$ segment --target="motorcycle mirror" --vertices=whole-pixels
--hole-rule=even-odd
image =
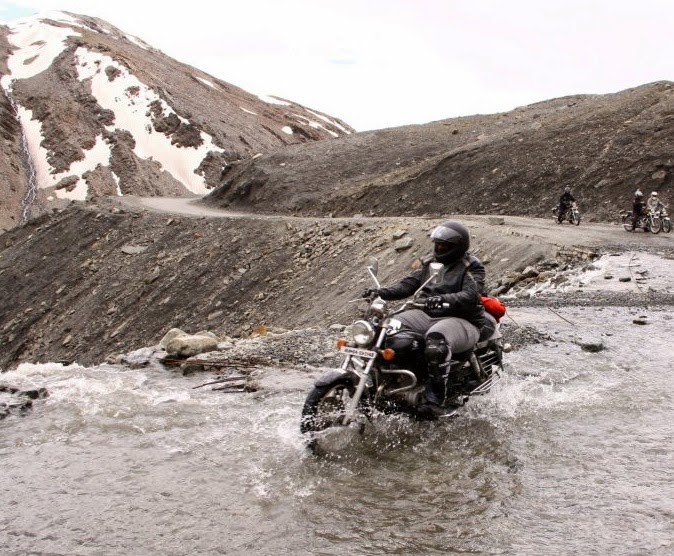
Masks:
[[[445,272],[445,268],[443,264],[438,262],[432,262],[429,266],[429,277],[419,288],[414,294],[413,296],[416,300],[416,298],[426,285],[432,282],[439,283],[441,282]]]
[[[368,270],[375,276],[377,276],[378,272],[378,259],[374,257],[370,257],[368,263]]]
[[[445,268],[443,264],[438,262],[431,262],[430,265],[430,274],[433,281],[437,283],[441,282],[445,272]]]
[[[381,286],[377,278],[378,268],[378,260],[374,257],[370,257],[369,262],[367,269],[371,276],[377,287],[380,288]]]

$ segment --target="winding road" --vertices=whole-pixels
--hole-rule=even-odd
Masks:
[[[658,234],[646,233],[640,230],[632,233],[625,231],[620,223],[582,223],[578,227],[567,223],[559,224],[552,218],[535,218],[515,216],[461,215],[456,217],[473,226],[490,226],[491,231],[504,235],[518,235],[529,240],[538,238],[545,243],[552,243],[557,245],[613,248],[623,250],[646,250],[674,256],[674,235],[662,232]],[[258,219],[297,221],[314,221],[329,220],[333,222],[347,221],[388,222],[408,223],[413,221],[424,224],[433,219],[426,217],[411,217],[407,216],[395,217],[303,217],[273,214],[248,213],[226,210],[207,205],[201,202],[201,197],[142,197],[126,196],[118,199],[120,206],[130,209],[142,209],[170,214],[196,217]],[[494,224],[502,220],[504,224]]]

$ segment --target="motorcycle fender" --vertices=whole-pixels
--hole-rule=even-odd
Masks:
[[[352,374],[342,370],[335,369],[327,372],[320,377],[315,381],[315,386],[320,387],[325,386],[334,382],[340,379],[349,379],[353,384],[354,379]]]

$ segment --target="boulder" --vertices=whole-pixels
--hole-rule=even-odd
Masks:
[[[181,357],[189,357],[206,352],[218,350],[218,339],[206,334],[194,334],[196,335],[183,334],[174,337],[166,343],[166,351],[169,356]]]

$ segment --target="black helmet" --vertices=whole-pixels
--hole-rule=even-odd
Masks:
[[[448,264],[458,260],[468,251],[470,242],[468,229],[458,221],[447,221],[438,226],[431,232],[430,237],[434,244],[434,255],[437,261],[444,264]]]

